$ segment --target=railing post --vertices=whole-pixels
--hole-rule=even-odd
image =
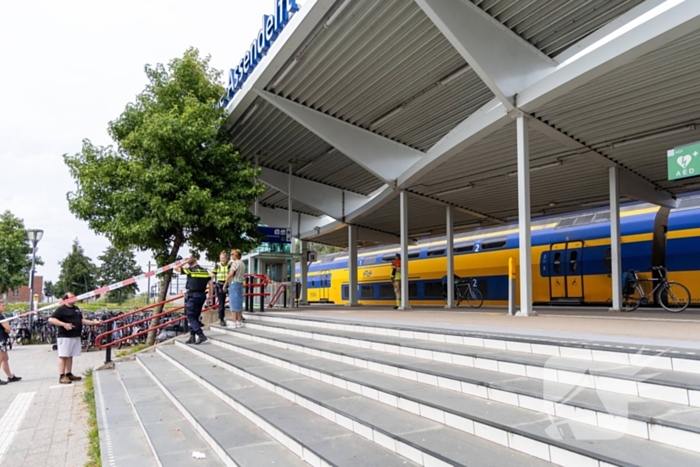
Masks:
[[[284,286],[283,299],[283,308],[287,309],[287,296],[289,292],[289,288],[286,286]]]
[[[264,312],[265,291],[266,289],[264,281],[262,283],[261,281],[260,304],[260,311],[261,313]]]
[[[112,345],[108,345],[105,350],[105,364],[107,364],[112,363],[111,354]],[[110,344],[113,340],[113,334],[111,331],[107,336],[107,343]],[[114,322],[113,322],[108,325],[111,329],[113,332],[114,328]]]

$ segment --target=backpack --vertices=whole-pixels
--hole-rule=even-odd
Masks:
[[[636,278],[634,272],[627,271],[622,273],[622,291],[623,295],[631,295],[635,292]]]

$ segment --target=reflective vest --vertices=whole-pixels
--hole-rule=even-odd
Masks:
[[[181,272],[187,276],[186,289],[187,291],[192,293],[201,292],[205,292],[206,289],[210,280],[210,275],[208,271],[200,266],[198,264],[192,268],[183,267]]]

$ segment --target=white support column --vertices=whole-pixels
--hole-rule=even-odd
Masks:
[[[257,197],[256,198],[254,204],[254,214],[255,216],[259,216],[259,201]],[[259,157],[257,154],[255,157],[255,169],[257,170],[259,167]],[[260,181],[256,177],[256,182]]]
[[[308,255],[308,240],[302,240],[301,243],[302,254],[300,262],[301,282],[301,288],[300,305],[304,306],[308,305],[307,285],[308,283],[308,263],[307,259]]]
[[[524,115],[519,115],[516,120],[517,130],[517,149],[518,183],[519,248],[520,264],[520,311],[517,315],[528,316],[535,314],[532,308],[532,268],[531,245],[531,223],[530,200],[530,177],[528,121]]]
[[[358,306],[358,259],[357,236],[357,227],[353,225],[348,225],[348,271],[349,275],[348,296],[348,301],[347,306]]]
[[[454,229],[453,208],[449,204],[446,208],[446,239],[447,275],[447,303],[445,307],[447,309],[453,308],[454,300],[454,292],[453,279],[455,271],[454,268]]]
[[[295,250],[295,241],[293,233],[293,210],[292,187],[293,167],[291,163],[289,164],[288,187],[288,231],[290,238],[290,252],[291,256],[289,268],[290,268],[289,281],[291,284],[295,284],[295,263],[293,257]],[[293,287],[289,291],[290,304],[293,301]]]
[[[408,235],[408,195],[406,191],[400,191],[400,224],[401,246],[401,304],[399,309],[404,310],[410,310],[409,299],[409,280],[408,247],[409,240]]]
[[[612,306],[610,311],[620,311],[622,307],[622,278],[621,249],[620,224],[619,183],[620,179],[619,169],[615,167],[609,167],[610,215],[611,237],[611,265],[612,287]]]

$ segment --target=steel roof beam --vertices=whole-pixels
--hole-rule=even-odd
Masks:
[[[666,207],[677,208],[677,201],[673,195],[654,184],[650,181],[635,173],[581,142],[538,119],[532,116],[526,115],[529,119],[530,127],[553,140],[572,150],[582,150],[581,155],[606,168],[615,167],[619,168],[619,190],[621,195],[634,199]]]
[[[477,142],[505,126],[512,121],[505,106],[497,99],[493,99],[471,115],[436,143],[424,156],[401,175],[397,181],[397,188],[407,188],[417,183],[421,177]]]
[[[353,212],[369,201],[369,197],[346,191],[320,183],[292,176],[292,198],[321,211],[338,220],[344,220],[346,213]],[[263,168],[259,180],[269,186],[283,193],[288,194],[289,174],[266,168]]]
[[[300,232],[315,231],[316,228],[322,228],[334,222],[330,216],[317,217],[299,213],[294,213],[293,217],[292,228],[293,233],[298,236]],[[258,206],[258,215],[261,223],[269,226],[276,227],[287,228],[289,220],[288,217],[288,211],[285,209],[276,209],[262,206]]]
[[[516,106],[526,112],[532,112],[551,101],[609,72],[692,32],[700,28],[700,2],[692,0],[681,1],[675,0],[662,3],[638,16],[607,36],[600,39],[558,65],[555,71],[517,94]]]
[[[483,220],[488,220],[498,224],[507,224],[507,222],[501,219],[490,216],[467,208],[435,198],[407,190],[407,193],[415,197],[443,206],[452,206],[454,210]]]
[[[397,178],[413,164],[422,158],[424,153],[369,131],[294,102],[275,95],[266,91],[257,91],[260,96],[268,102],[355,162],[386,183],[393,184]]]
[[[533,46],[469,1],[449,0],[414,0],[417,4],[508,110],[513,109],[514,96],[520,91],[537,82],[556,68],[556,63]]]

